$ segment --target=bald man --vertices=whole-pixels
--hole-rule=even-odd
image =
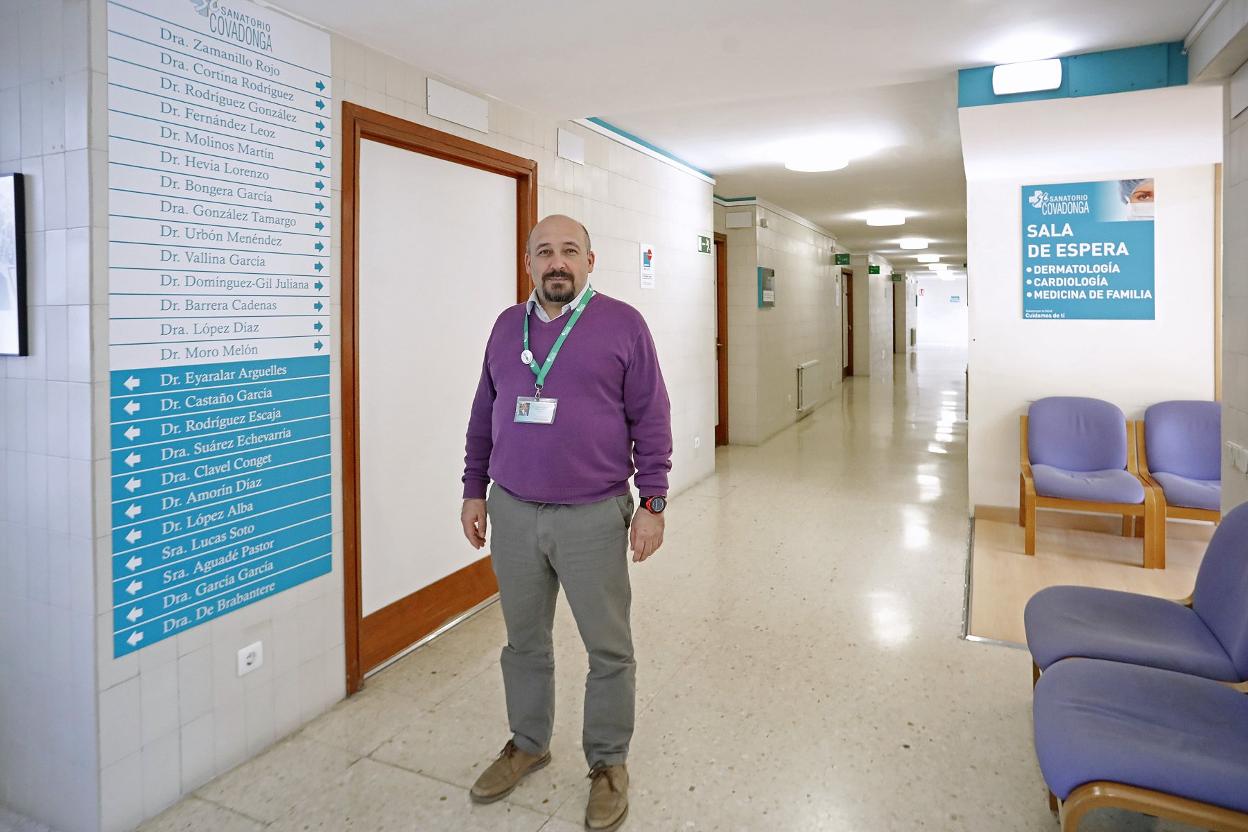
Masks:
[[[464,535],[477,550],[486,544],[487,522],[492,526],[491,559],[498,582],[508,641],[500,656],[512,738],[471,788],[476,802],[491,802],[507,796],[527,774],[547,764],[554,717],[553,617],[559,586],[563,588],[589,656],[582,743],[592,779],[585,823],[589,830],[614,830],[626,818],[628,775],[625,763],[634,725],[635,667],[630,622],[631,593],[627,561],[643,562],[662,545],[672,442],[669,401],[650,331],[639,313],[627,304],[595,292],[588,281],[596,261],[586,227],[570,217],[555,215],[543,219],[530,234],[524,263],[534,287],[528,302],[508,308],[498,317],[487,343],[483,368],[467,431],[462,520]],[[632,475],[642,504],[635,512],[627,479]]]

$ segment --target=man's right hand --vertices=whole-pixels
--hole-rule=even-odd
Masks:
[[[461,514],[461,522],[465,536],[474,549],[480,549],[486,544],[487,522],[486,500],[482,499],[464,499]]]

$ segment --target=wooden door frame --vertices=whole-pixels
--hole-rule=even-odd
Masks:
[[[847,359],[842,368],[842,379],[853,376],[854,372],[854,337],[853,326],[854,322],[853,305],[853,277],[854,273],[852,269],[842,269],[842,291],[845,320],[843,332],[848,329],[848,334],[846,338],[846,355]]]
[[[528,234],[537,220],[538,175],[536,162],[346,101],[342,106],[342,196],[340,277],[341,306],[341,360],[345,641],[347,693],[352,694],[360,690],[365,672],[390,657],[361,656],[362,604],[360,521],[358,316],[359,312],[358,252],[359,244],[359,164],[361,140],[366,139],[516,179],[516,298],[521,302],[529,295],[529,283],[523,262]],[[427,591],[422,590],[377,612],[387,614],[387,619],[410,629],[413,623],[431,632],[457,612],[438,606],[436,597],[421,597],[418,611],[411,608],[417,605],[405,602]],[[445,578],[483,592],[493,580],[487,557]],[[408,645],[400,644],[392,655]]]
[[[728,345],[728,296],[726,255],[727,251],[727,235],[714,232],[714,242],[716,278],[717,343],[716,347],[718,400],[718,423],[715,430],[715,447],[729,444],[729,422],[728,389],[729,380],[727,359]]]

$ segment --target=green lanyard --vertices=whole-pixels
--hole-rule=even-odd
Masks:
[[[536,377],[536,397],[540,399],[545,379],[566,339],[594,294],[594,289],[587,287],[581,300],[552,347],[540,370],[533,360],[528,361],[528,365]],[[525,356],[531,355],[529,336],[529,314],[526,309],[524,324],[524,336],[523,347]]]

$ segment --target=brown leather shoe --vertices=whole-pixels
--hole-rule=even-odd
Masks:
[[[552,760],[549,750],[540,756],[527,753],[518,748],[512,740],[508,742],[498,756],[477,779],[470,791],[470,796],[473,801],[479,803],[491,803],[503,798],[512,792],[525,776],[547,765]]]
[[[629,778],[626,766],[622,764],[610,766],[596,765],[588,775],[592,782],[585,818],[585,828],[594,832],[610,832],[618,828],[625,820],[628,812],[628,801],[627,794]]]

